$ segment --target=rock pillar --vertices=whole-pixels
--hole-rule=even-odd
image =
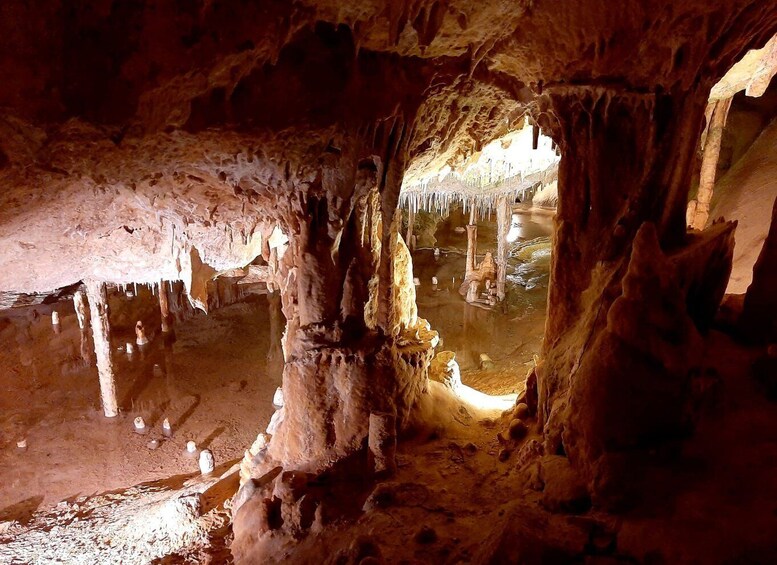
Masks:
[[[475,210],[473,206],[470,215],[470,223],[466,226],[467,234],[467,248],[465,274],[465,280],[470,280],[476,267],[477,239],[477,228]]]
[[[411,203],[408,209],[408,221],[406,234],[405,241],[409,249],[413,249],[413,234],[415,218],[415,211],[413,207],[413,203]]]
[[[94,345],[99,378],[102,405],[105,416],[110,418],[118,415],[118,409],[114,371],[110,338],[111,332],[107,300],[107,291],[105,283],[93,281],[86,281],[86,288],[90,309]]]
[[[159,293],[159,301],[161,321],[161,331],[165,333],[170,332],[170,325],[171,321],[168,296],[165,281],[160,281],[158,289]]]
[[[496,258],[497,270],[496,288],[497,298],[501,301],[505,299],[505,290],[507,266],[507,244],[506,237],[510,226],[511,218],[511,210],[506,197],[498,198],[496,214],[497,218],[497,254]]]
[[[708,322],[718,305],[730,272],[734,224],[717,224],[715,228],[689,239],[686,235],[686,204],[692,164],[706,104],[706,89],[701,85],[690,91],[670,94],[637,92],[593,86],[558,87],[543,95],[543,102],[559,121],[545,124],[563,151],[559,169],[559,199],[552,257],[543,363],[538,368],[539,420],[544,424],[547,453],[565,453],[601,503],[616,505],[632,478],[621,473],[630,467],[624,460],[664,440],[678,437],[688,431],[687,397],[701,341],[697,328]]]
[[[407,347],[399,343],[418,342],[416,331],[427,331],[412,310],[415,305],[410,256],[399,235],[395,215],[404,160],[397,146],[390,153],[398,156],[385,164],[377,156],[387,154],[385,149],[376,152],[367,140],[361,145],[357,136],[350,133],[334,140],[340,152],[325,152],[320,161],[324,165],[319,177],[327,179],[328,187],[301,187],[299,198],[291,199],[281,223],[290,243],[279,264],[279,281],[282,306],[287,322],[283,343],[285,362],[283,376],[284,407],[282,417],[267,448],[271,462],[287,467],[315,473],[363,448],[369,433],[370,413],[393,413],[399,430],[407,424],[411,410],[425,386],[425,374],[432,347]],[[397,122],[382,125],[376,136],[380,139],[393,127],[396,135],[401,127]],[[401,255],[401,266],[393,259]]]
[[[728,113],[732,99],[729,98],[710,102],[711,108],[711,116],[704,145],[697,198],[689,204],[692,218],[691,227],[698,230],[703,230],[707,223],[709,215],[710,204],[713,193],[722,139]]]

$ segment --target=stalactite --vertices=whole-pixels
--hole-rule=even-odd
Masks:
[[[520,171],[510,171],[511,175],[498,179],[492,183],[484,182],[481,177],[473,179],[461,178],[451,174],[441,181],[423,181],[417,184],[404,186],[400,196],[399,203],[402,208],[435,212],[444,217],[450,213],[451,206],[458,204],[466,214],[474,207],[481,217],[490,217],[497,208],[499,198],[506,197],[512,202],[519,198],[524,201],[529,193],[534,191],[537,186],[541,186],[554,181],[558,166],[554,165],[548,169],[524,177]]]

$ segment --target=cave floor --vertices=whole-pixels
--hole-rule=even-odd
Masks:
[[[716,375],[705,399],[695,436],[662,453],[647,453],[641,469],[640,498],[635,508],[617,516],[595,509],[576,512],[549,511],[550,503],[565,497],[564,485],[549,495],[546,481],[552,460],[567,459],[557,456],[529,455],[542,441],[536,423],[521,444],[504,463],[498,457],[501,445],[496,435],[507,426],[507,418],[486,421],[460,412],[454,425],[400,444],[398,452],[399,471],[389,480],[376,485],[354,486],[352,496],[366,501],[356,519],[336,521],[290,545],[279,545],[271,537],[265,549],[273,562],[314,563],[357,563],[367,555],[379,556],[384,563],[441,564],[519,563],[524,564],[580,563],[609,565],[621,563],[690,564],[775,563],[777,551],[777,429],[769,425],[774,409],[749,375],[750,365],[758,352],[740,347],[722,333],[712,332],[704,344],[709,365]]]
[[[768,425],[773,408],[749,376],[749,367],[757,352],[741,348],[724,335],[712,331],[706,343],[709,363],[720,375],[702,411],[697,434],[670,457],[656,453],[645,462],[643,500],[636,509],[617,517],[593,509],[580,514],[551,512],[544,508],[543,458],[522,456],[520,447],[505,462],[500,461],[497,433],[506,426],[506,419],[482,419],[475,410],[460,411],[446,426],[434,426],[399,444],[397,474],[386,482],[349,484],[348,507],[357,502],[364,510],[302,537],[292,546],[273,547],[273,558],[282,563],[350,563],[358,555],[378,554],[388,563],[771,563],[777,554],[777,431]],[[229,497],[237,487],[236,467],[227,461],[210,477],[183,475],[91,497],[74,498],[29,516],[24,524],[6,522],[0,530],[0,558],[12,563],[50,559],[76,548],[80,557],[69,562],[177,563],[232,562],[228,549],[231,536],[228,521]],[[535,446],[540,437],[535,424],[521,446]]]
[[[46,306],[37,306],[38,319],[31,317],[31,307],[6,318],[0,336],[5,345],[0,352],[0,385],[4,393],[0,398],[0,463],[4,480],[0,484],[0,521],[24,520],[39,507],[43,509],[57,502],[199,470],[197,457],[185,453],[186,441],[195,440],[199,448],[210,448],[218,463],[242,457],[244,450],[267,425],[273,412],[272,394],[281,381],[281,367],[271,354],[267,300],[261,297],[254,301],[238,303],[217,310],[206,316],[200,313],[176,325],[176,340],[170,349],[163,346],[161,335],[131,358],[117,348],[132,337],[119,333],[113,341],[120,415],[106,420],[101,411],[96,367],[81,356],[81,336],[71,304],[59,302],[61,332],[54,334]],[[133,419],[142,415],[148,430],[143,436],[134,432]],[[174,435],[165,438],[161,426],[166,417],[171,423]],[[21,438],[26,438],[28,447],[22,451],[15,444]],[[153,438],[161,442],[155,450],[146,446]],[[94,355],[90,337],[83,350]]]

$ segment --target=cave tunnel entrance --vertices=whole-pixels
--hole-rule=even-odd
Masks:
[[[529,205],[512,206],[511,215],[519,233],[515,241],[508,244],[505,299],[489,305],[485,281],[476,302],[469,302],[459,293],[465,274],[467,236],[465,226],[469,218],[457,207],[445,219],[434,213],[418,212],[415,225],[437,225],[432,243],[428,231],[412,251],[415,277],[420,284],[415,286],[419,315],[427,320],[440,333],[441,342],[437,348],[455,352],[464,384],[491,395],[515,394],[522,391],[523,378],[534,363],[534,357],[540,354],[545,321],[553,210]],[[478,247],[475,260],[480,264],[496,255],[498,232],[493,214],[477,220]],[[495,287],[496,280],[496,272],[489,273],[489,287]]]
[[[436,351],[452,351],[461,371],[463,383],[483,393],[496,396],[520,394],[524,389],[526,376],[532,369],[541,353],[546,315],[553,217],[557,200],[557,151],[551,139],[540,134],[534,139],[534,129],[527,119],[523,128],[486,146],[481,153],[473,156],[455,171],[445,170],[438,177],[418,183],[411,178],[405,180],[405,190],[400,199],[403,210],[401,230],[412,252],[419,317],[426,318],[441,337]]]

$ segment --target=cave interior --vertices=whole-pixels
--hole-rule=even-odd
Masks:
[[[0,561],[11,563],[452,563],[719,564],[777,562],[777,80],[777,3],[760,0],[567,0],[353,0],[197,0],[170,2],[11,0],[0,3],[0,364],[5,395],[0,406]]]

